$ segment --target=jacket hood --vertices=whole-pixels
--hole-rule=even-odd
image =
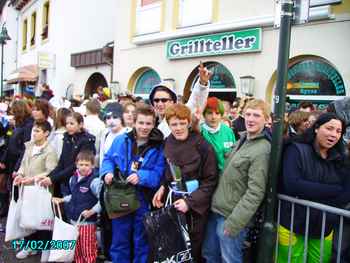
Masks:
[[[162,144],[163,142],[164,137],[162,133],[159,129],[155,128],[153,128],[150,133],[148,142],[146,143],[151,146],[156,146]],[[135,140],[136,136],[136,132],[135,128],[128,132],[127,135],[133,142]]]
[[[253,138],[253,140],[264,138],[267,139],[271,144],[272,140],[272,133],[271,129],[265,127],[260,134]],[[241,137],[242,141],[244,141],[247,137],[247,132],[244,132]]]

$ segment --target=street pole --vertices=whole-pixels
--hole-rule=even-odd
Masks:
[[[4,45],[5,44],[1,43],[1,83],[0,94],[0,98],[2,98],[3,92],[3,75],[4,59]]]
[[[283,136],[283,130],[285,109],[286,95],[287,74],[289,57],[290,45],[291,28],[293,16],[293,0],[281,0],[281,18],[279,34],[279,44],[278,57],[277,76],[276,87],[274,97],[273,130],[271,148],[271,152],[269,164],[269,178],[266,193],[265,220],[264,222],[262,235],[260,239],[258,255],[259,263],[269,263],[273,262],[276,239],[276,218],[275,214],[276,208],[277,192],[276,192],[278,176],[280,175],[281,159]]]

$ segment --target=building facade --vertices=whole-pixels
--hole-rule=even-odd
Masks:
[[[128,90],[146,98],[153,84],[163,79],[171,80],[174,84],[178,94],[188,97],[198,72],[197,68],[201,60],[213,73],[211,94],[227,100],[246,94],[245,87],[247,80],[255,86],[253,95],[271,102],[276,79],[279,29],[274,27],[276,7],[275,1],[197,0],[137,0],[125,1],[119,0],[117,12],[115,46],[114,80],[119,83],[120,88]],[[308,23],[293,26],[292,31],[287,91],[291,103],[303,100],[312,100],[322,108],[327,101],[349,95],[350,71],[348,64],[350,54],[347,50],[350,44],[350,1],[311,0],[310,14]]]
[[[112,74],[111,62],[99,57],[102,53],[103,47],[108,43],[112,42],[114,37],[114,25],[116,18],[116,2],[112,0],[104,0],[102,6],[99,0],[90,1],[78,0],[73,1],[65,0],[11,0],[5,5],[3,10],[7,15],[1,18],[5,22],[12,40],[7,43],[5,55],[10,62],[4,64],[5,77],[7,83],[19,93],[27,84],[35,87],[37,95],[39,95],[38,86],[42,83],[48,83],[57,96],[65,96],[69,93],[75,93],[90,96],[96,89],[98,85],[106,86],[110,85]],[[31,69],[36,78],[35,81],[17,78],[24,70]],[[15,59],[10,53],[10,49],[15,49]],[[8,21],[16,21],[15,25],[10,27]]]

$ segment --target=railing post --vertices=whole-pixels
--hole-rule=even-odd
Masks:
[[[291,26],[293,17],[294,5],[294,0],[281,0],[281,19],[279,35],[278,65],[277,70],[277,79],[274,100],[273,131],[271,152],[269,166],[269,179],[267,189],[267,194],[265,215],[265,219],[262,236],[260,240],[258,253],[259,263],[269,263],[273,262],[274,247],[276,239],[276,230],[275,217],[276,199],[277,197],[276,192],[277,180],[280,170],[282,146],[284,117],[285,111],[287,73],[289,56],[290,44]]]

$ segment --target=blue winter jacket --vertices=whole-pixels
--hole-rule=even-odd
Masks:
[[[131,169],[132,161],[139,160],[139,156],[133,154],[133,147],[135,147],[136,142],[132,131],[130,132],[116,137],[113,142],[111,147],[105,155],[100,170],[100,176],[104,177],[108,173],[114,173],[116,167],[118,167],[122,174],[126,177],[134,173]],[[160,183],[163,178],[165,166],[165,159],[163,153],[162,136],[155,140],[151,140],[147,143],[149,147],[143,157],[143,160],[137,172],[139,178],[139,182],[136,189],[140,190],[144,187],[156,190],[160,185]],[[152,132],[156,131],[158,134],[158,130],[154,129]]]

